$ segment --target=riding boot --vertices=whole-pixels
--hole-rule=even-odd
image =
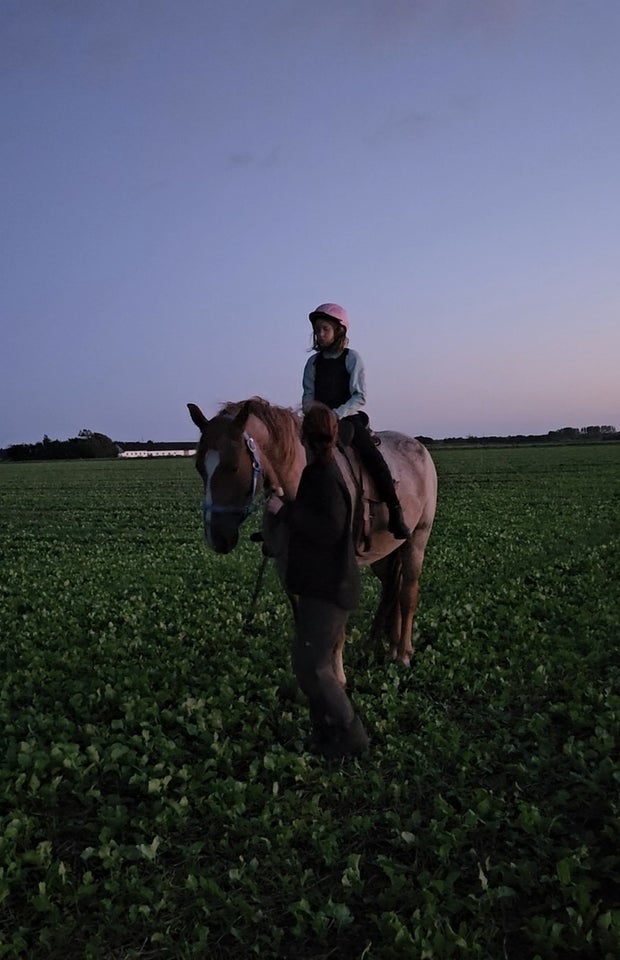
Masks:
[[[325,729],[326,728],[314,726],[308,736],[304,738],[303,744],[304,750],[305,750],[316,755],[322,755],[323,747],[328,742],[328,735]]]
[[[329,741],[333,726],[329,726],[323,703],[319,704],[311,701],[309,704],[309,709],[312,726],[311,733],[304,739],[304,748],[312,753],[321,754],[324,744]]]
[[[406,540],[411,536],[411,532],[405,522],[400,504],[397,500],[394,504],[387,503],[389,514],[388,531],[398,540]]]
[[[350,724],[344,726],[340,724],[334,726],[328,739],[323,740],[319,748],[322,755],[327,759],[336,759],[348,756],[358,756],[364,753],[369,747],[369,737],[359,717],[356,714]]]
[[[401,506],[396,493],[393,477],[386,462],[376,446],[372,455],[369,449],[365,448],[363,458],[376,484],[379,494],[387,506],[389,513],[388,531],[398,540],[404,540],[410,538],[411,532],[406,525],[403,515]]]

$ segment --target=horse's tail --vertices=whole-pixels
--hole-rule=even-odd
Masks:
[[[382,587],[380,601],[373,622],[371,634],[377,653],[383,650],[382,638],[386,638],[390,643],[400,635],[401,607],[400,597],[403,575],[403,566],[400,548],[395,550],[380,562],[381,566],[380,578]]]

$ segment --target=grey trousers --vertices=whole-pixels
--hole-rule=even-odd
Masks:
[[[296,623],[296,630],[292,653],[292,664],[295,675],[303,692],[308,698],[311,718],[315,727],[319,730],[329,727],[349,728],[355,716],[353,707],[335,672],[333,656],[348,618],[349,612],[328,601],[299,596]]]

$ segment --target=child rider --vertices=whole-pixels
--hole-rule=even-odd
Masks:
[[[323,403],[332,409],[338,418],[351,424],[353,431],[352,443],[376,485],[379,495],[386,504],[389,512],[388,529],[397,540],[406,540],[411,534],[405,523],[391,473],[368,428],[368,416],[363,410],[366,401],[364,365],[359,354],[348,347],[349,318],[346,310],[338,304],[324,302],[308,315],[313,328],[313,355],[307,360],[303,374],[303,411],[307,412],[315,400]]]

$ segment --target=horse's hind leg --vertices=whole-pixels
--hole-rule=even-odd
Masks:
[[[413,653],[413,627],[419,599],[419,583],[422,570],[425,549],[430,535],[430,524],[421,523],[414,531],[410,540],[400,548],[400,552],[402,567],[402,577],[399,596],[399,602],[401,614],[400,634],[396,652],[393,651],[393,658],[409,667]]]
[[[391,554],[372,564],[373,573],[378,577],[381,583],[381,597],[373,621],[370,640],[376,656],[383,651],[383,641],[387,639],[393,660],[395,657],[401,631],[401,616],[400,593],[401,563],[399,554],[400,548]]]
[[[410,666],[413,655],[413,626],[419,598],[419,575],[413,562],[413,551],[407,550],[402,559],[402,576],[398,599],[398,604],[400,612],[398,635],[393,636],[391,648],[391,657],[405,666]]]
[[[378,656],[383,652],[383,646],[384,638],[389,636],[389,624],[392,615],[393,601],[390,596],[389,585],[389,581],[376,568],[378,564],[373,564],[372,569],[380,580],[381,584],[381,596],[374,616],[370,633],[370,646],[375,655]]]
[[[414,620],[417,607],[419,591],[419,580],[423,556],[412,539],[406,542],[386,558],[372,565],[373,572],[378,576],[382,584],[381,599],[374,619],[371,637],[377,648],[382,637],[386,637],[389,645],[390,659],[410,667],[413,652],[412,637]]]

